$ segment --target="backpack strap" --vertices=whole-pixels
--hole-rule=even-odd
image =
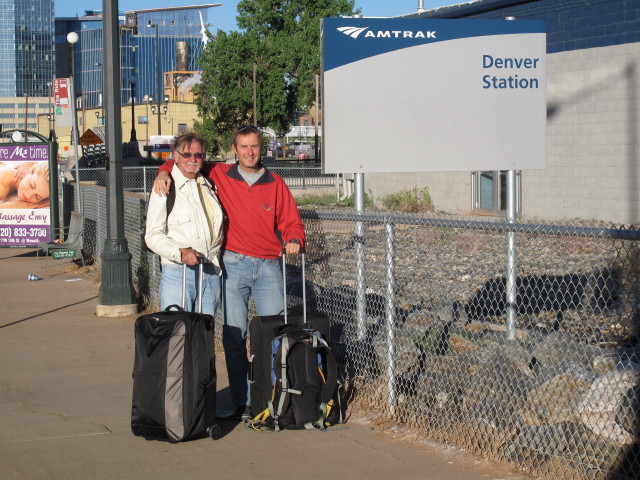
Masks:
[[[169,172],[170,183],[169,190],[166,199],[166,216],[167,220],[175,204],[176,194],[175,183],[171,174]],[[149,201],[147,203],[144,214],[144,222],[141,227],[140,231],[142,243],[148,251],[151,251],[144,242],[144,238],[146,233],[146,220],[148,215]]]
[[[327,369],[327,373],[324,384],[320,393],[320,403],[319,408],[320,412],[320,416],[316,421],[308,422],[304,425],[305,429],[314,430],[326,430],[326,419],[329,412],[328,404],[330,403],[337,387],[337,363],[333,354],[327,342],[318,335],[312,335],[313,339],[313,344],[317,351],[325,353],[325,357]]]
[[[167,205],[166,203],[167,219],[175,204],[176,196],[175,182],[172,177],[170,173],[169,176],[171,180],[169,188],[169,191],[167,195]]]
[[[304,339],[292,338],[287,334],[281,336],[281,346],[276,355],[275,366],[281,368],[281,390],[277,405],[277,411],[274,409],[273,400],[268,403],[269,407],[269,411],[275,423],[274,427],[276,432],[280,430],[279,419],[282,414],[288,407],[290,400],[290,395],[295,394],[302,395],[301,391],[292,389],[288,387],[287,372],[287,357],[293,345]]]

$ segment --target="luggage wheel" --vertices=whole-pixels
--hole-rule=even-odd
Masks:
[[[222,431],[219,425],[215,424],[214,424],[207,429],[207,433],[208,433],[211,439],[216,440],[221,437],[222,433]]]

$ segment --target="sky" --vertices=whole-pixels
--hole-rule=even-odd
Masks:
[[[238,0],[148,0],[120,0],[118,6],[119,11],[135,10],[203,4],[208,3],[221,3],[220,7],[215,7],[209,10],[209,29],[213,32],[219,29],[226,31],[237,30],[236,21]],[[419,0],[355,0],[355,6],[361,8],[364,17],[390,17],[416,12]],[[102,0],[85,0],[80,7],[74,1],[65,0],[55,0],[55,16],[60,17],[73,17],[84,14],[85,9],[102,10]],[[428,9],[455,4],[464,3],[469,0],[424,0],[424,8]]]

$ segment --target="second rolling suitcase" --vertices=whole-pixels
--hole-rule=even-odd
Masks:
[[[304,252],[301,252],[303,297],[302,312],[288,309],[279,315],[267,316],[254,316],[249,325],[250,353],[250,387],[251,405],[253,416],[257,415],[265,409],[272,397],[271,372],[272,341],[276,337],[278,328],[286,324],[302,325],[306,328],[320,332],[326,341],[330,341],[330,328],[329,319],[326,315],[319,313],[306,313],[305,259]],[[286,256],[283,254],[283,268],[284,298],[286,307]]]

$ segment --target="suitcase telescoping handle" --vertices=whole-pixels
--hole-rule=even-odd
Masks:
[[[301,259],[302,281],[303,309],[303,323],[306,323],[307,319],[306,304],[306,276],[305,253],[303,248],[300,249]],[[287,324],[288,322],[287,307],[287,293],[286,270],[286,253],[283,249],[282,262],[283,281],[284,303],[284,323]]]
[[[199,264],[198,287],[197,291],[198,299],[198,308],[197,313],[202,313],[202,299],[203,277],[203,264],[202,257],[198,257],[199,259]],[[187,265],[183,263],[182,289],[182,308],[186,311],[186,281]]]

